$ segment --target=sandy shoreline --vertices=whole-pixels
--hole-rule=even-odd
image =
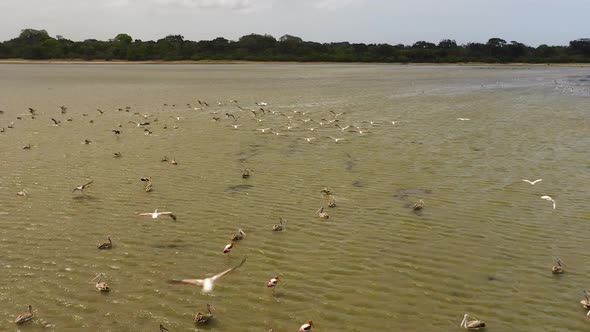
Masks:
[[[191,60],[169,61],[158,60],[154,61],[138,61],[116,60],[94,60],[72,59],[56,59],[38,60],[16,59],[0,59],[0,64],[165,64],[169,65],[180,64],[307,64],[369,64],[392,65],[397,65],[402,66],[406,65],[423,66],[523,66],[548,67],[552,66],[561,67],[590,67],[590,63],[494,63],[472,62],[450,63],[402,63],[380,62],[321,62],[323,61],[311,62],[281,61],[257,61],[235,60],[203,60],[195,61]]]

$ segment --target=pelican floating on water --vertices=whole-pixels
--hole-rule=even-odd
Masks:
[[[557,264],[552,267],[552,273],[555,274],[560,274],[564,272],[563,266],[565,266],[565,263],[562,262],[561,259],[557,258],[556,263]]]
[[[18,315],[14,322],[17,324],[22,324],[32,319],[33,318],[33,314],[32,307],[30,304],[28,307],[28,311],[22,313]]]
[[[238,268],[241,267],[246,260],[246,258],[244,258],[239,265],[226,270],[209,278],[201,279],[188,279],[176,280],[174,279],[169,281],[169,283],[176,284],[186,284],[193,285],[202,286],[202,291],[207,293],[213,290],[214,284],[218,279]]]
[[[104,275],[105,277],[104,273],[98,273],[96,277],[91,280],[92,281],[96,280],[98,277],[98,279],[96,282],[95,287],[98,291],[105,292],[109,292],[110,290],[110,289],[106,282],[102,282],[101,280]]]
[[[232,241],[238,241],[243,239],[246,234],[241,230],[243,229],[239,229],[238,232],[233,234],[231,238]]]
[[[99,242],[97,246],[98,249],[103,249],[101,250],[107,249],[111,249],[112,247],[112,241],[110,237],[110,236],[107,237],[108,241],[109,242],[102,242],[104,243]]]
[[[328,213],[324,212],[324,207],[321,207],[317,212],[317,213],[319,217],[324,219],[328,219],[329,217]]]
[[[279,232],[284,230],[283,220],[284,219],[280,218],[279,223],[272,226],[272,231]]]
[[[423,209],[423,208],[425,204],[423,200],[420,200],[413,205],[413,210],[415,210],[415,211]]]
[[[470,330],[476,330],[481,329],[486,327],[486,324],[482,321],[476,318],[469,315],[470,314],[465,314],[462,321],[460,326]],[[472,320],[468,320],[470,317],[474,319]]]
[[[210,321],[213,317],[213,315],[211,311],[211,308],[215,309],[209,304],[207,304],[207,309],[208,313],[205,314],[205,313],[198,312],[194,317],[194,323],[198,325],[201,324],[205,324]]]

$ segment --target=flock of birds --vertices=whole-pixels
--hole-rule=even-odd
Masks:
[[[370,132],[368,128],[383,125],[373,121],[366,121],[367,128],[355,124],[341,125],[341,117],[346,113],[330,111],[330,115],[317,120],[307,117],[304,111],[279,112],[271,109],[266,102],[256,102],[255,107],[246,108],[239,105],[233,99],[226,105],[217,101],[217,107],[211,107],[206,101],[197,100],[198,105],[187,104],[186,111],[207,111],[213,122],[229,122],[228,126],[234,130],[241,130],[245,126],[244,119],[260,124],[272,122],[272,117],[286,119],[281,125],[253,129],[258,133],[279,136],[309,132],[315,136],[297,137],[310,143],[325,137],[337,144],[348,138],[336,136],[333,132],[351,132],[362,136]],[[170,279],[169,284],[180,284],[202,286],[202,292],[207,293],[212,291],[215,283],[221,278],[242,266],[247,259],[243,258],[239,264],[212,276],[200,279]],[[163,122],[153,115],[134,112],[133,115],[142,118],[127,121],[135,127],[143,129],[144,135],[153,136],[157,124]],[[66,122],[74,121],[66,106],[60,106],[60,114],[67,119],[58,119],[59,115],[48,116],[53,126],[60,127]],[[194,323],[198,325],[205,324],[212,320],[214,307],[207,303],[206,312],[199,312],[194,315]],[[155,219],[165,216],[176,222],[177,217],[173,212],[156,210],[152,212],[138,213],[139,216]],[[231,235],[231,242],[224,247],[223,253],[229,255],[236,243],[244,238],[247,234],[240,228],[236,233]],[[98,273],[92,280],[97,291],[109,293],[110,287],[103,279],[107,276],[103,273]],[[72,194],[78,194],[78,197],[91,197],[86,193],[94,183],[94,179],[72,188]],[[336,208],[336,200],[330,189],[324,187],[321,191],[327,208]],[[33,108],[28,108],[29,112],[19,115],[16,120],[23,120],[28,116],[31,120],[42,119],[47,116]],[[27,311],[17,316],[14,322],[20,325],[34,318],[33,308],[29,305]],[[265,285],[275,293],[275,288],[283,281],[276,274]],[[114,248],[112,239],[109,235],[106,242],[100,242],[96,245],[99,250],[109,250]],[[280,218],[277,224],[272,225],[271,230],[275,232],[286,231],[286,221]],[[176,123],[171,126],[163,124],[160,129],[179,129],[181,120],[187,117],[172,116]],[[144,190],[149,193],[153,188],[152,177],[143,177],[139,179],[144,183]],[[298,332],[312,331],[315,325],[311,319],[299,327]],[[329,215],[323,205],[315,212],[320,219],[328,219]],[[116,136],[124,134],[123,124],[115,124],[115,129],[110,130]],[[245,168],[240,176],[246,180],[252,176],[253,170]],[[13,121],[5,128],[0,126],[0,134],[9,129],[14,129],[17,124]],[[177,160],[163,156],[160,161],[178,165]],[[24,197],[30,197],[28,189],[23,189],[15,194]],[[118,112],[131,113],[131,106],[114,110]],[[415,211],[423,208],[424,202],[420,200],[413,207]],[[93,139],[87,138],[82,143],[86,145],[95,144]],[[120,158],[124,155],[118,151],[113,153],[113,158]],[[26,144],[22,149],[31,150],[35,146],[31,144]],[[96,108],[100,117],[107,112]],[[159,331],[169,331],[161,323]],[[396,125],[397,121],[391,121],[391,125]],[[90,119],[89,123],[94,123],[95,119]],[[82,113],[83,118],[90,114]],[[324,130],[330,134],[323,135]],[[165,104],[162,106],[177,106]],[[229,106],[231,110],[223,108]],[[0,116],[4,113],[0,109]]]
[[[377,122],[373,121],[363,121],[363,126],[351,123],[345,125],[343,118],[344,112],[339,113],[334,111],[318,120],[307,117],[307,112],[298,110],[284,111],[276,111],[271,109],[266,102],[257,102],[254,107],[242,107],[234,99],[225,104],[217,101],[217,108],[204,101],[198,100],[196,104],[186,104],[186,111],[194,111],[207,112],[213,122],[224,123],[233,130],[243,130],[249,121],[261,125],[253,130],[258,133],[279,136],[295,135],[297,139],[302,139],[309,143],[325,138],[337,143],[350,139],[349,137],[336,137],[336,132],[345,133],[354,133],[361,136],[368,134],[374,128],[386,125],[397,125],[400,121]],[[239,264],[212,276],[200,279],[172,279],[169,283],[201,286],[204,293],[211,292],[216,281],[242,266],[247,258],[243,258]],[[130,120],[126,123],[142,129],[145,135],[153,135],[157,125],[161,123],[156,116],[134,112],[138,119]],[[485,329],[486,323],[466,313],[459,326],[469,330]],[[196,325],[205,324],[212,320],[214,307],[207,303],[205,312],[196,313],[193,320]],[[244,238],[247,234],[240,228],[236,233],[231,235],[231,242],[223,248],[223,253],[229,255],[236,243]],[[170,211],[161,211],[157,209],[153,212],[139,213],[139,216],[155,218],[165,216],[177,221],[177,215]],[[64,121],[68,122],[75,121],[69,115],[67,106],[61,106],[61,115],[68,119],[56,119],[57,116],[49,117],[53,126],[60,127]],[[98,292],[110,292],[108,284],[102,279],[106,276],[101,272],[92,279]],[[326,201],[326,207],[331,208],[336,207],[336,200],[330,189],[324,187],[321,192]],[[34,318],[33,308],[29,305],[27,311],[17,316],[14,322],[19,325]],[[73,188],[72,192],[87,196],[86,191],[95,181],[89,181]],[[29,113],[19,115],[16,120],[23,120],[24,115],[33,119],[44,116],[35,109],[29,107]],[[558,258],[552,269],[552,273],[559,274],[564,272],[565,263]],[[159,127],[163,130],[179,128],[180,121],[187,117],[172,116],[176,123],[171,126],[164,124]],[[105,242],[99,242],[97,248],[101,250],[113,249],[113,243],[110,235]],[[275,292],[275,288],[282,282],[279,276],[274,276],[265,284]],[[139,180],[145,183],[144,190],[149,193],[153,187],[152,177],[143,177]],[[281,217],[278,223],[272,226],[271,230],[275,232],[286,231],[285,222]],[[587,309],[590,317],[590,292],[584,291],[585,299],[581,301],[582,306]],[[299,327],[299,332],[310,331],[314,328],[314,322],[310,320]],[[425,208],[425,203],[422,199],[410,205],[412,209],[417,212]],[[328,219],[329,215],[322,205],[316,212],[319,218]],[[123,124],[116,124],[116,129],[111,130],[115,136],[123,135]],[[250,178],[254,170],[244,169],[241,176],[244,180]],[[557,204],[552,197],[544,195],[540,198],[551,202],[554,210]],[[162,156],[161,161],[177,165],[177,160]],[[5,132],[6,128],[13,129],[16,125],[14,121],[5,128],[0,126],[0,133]],[[131,106],[114,110],[118,112],[131,113]],[[17,192],[18,196],[28,197],[30,193],[25,189]],[[542,181],[542,179],[531,180],[523,179],[524,182],[534,185]],[[120,158],[124,155],[120,152],[113,152],[113,158]],[[262,124],[273,122],[273,119],[285,119],[281,121],[274,120],[274,125],[266,127]],[[30,143],[22,147],[28,151],[34,147]],[[82,144],[94,144],[93,140],[85,139]],[[169,331],[165,326],[160,325],[160,331]],[[470,121],[470,118],[456,118],[460,121]],[[104,115],[105,111],[97,109],[98,115]],[[314,135],[301,135],[306,132]],[[177,106],[165,104],[163,106]],[[0,109],[0,115],[4,113]],[[94,123],[93,119],[88,123]]]

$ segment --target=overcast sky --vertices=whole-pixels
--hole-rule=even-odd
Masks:
[[[270,34],[277,38],[285,34],[295,35],[305,40],[322,42],[341,41],[370,43],[409,44],[422,40],[437,42],[444,38],[454,39],[461,44],[469,42],[485,42],[493,36],[510,41],[515,40],[535,47],[540,44],[566,45],[572,40],[590,36],[590,0],[0,0],[0,41],[16,37],[23,28],[46,29],[51,36],[60,35],[73,40],[95,39],[106,40],[120,33],[127,33],[135,39],[156,40],[170,34],[182,34],[186,39],[199,40],[221,37],[233,40],[250,33]]]

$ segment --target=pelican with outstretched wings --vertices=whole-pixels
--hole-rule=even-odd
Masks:
[[[213,290],[214,284],[218,279],[238,268],[241,267],[246,260],[246,258],[244,258],[239,265],[228,269],[220,273],[208,278],[202,279],[183,279],[179,280],[175,279],[170,280],[169,283],[174,284],[187,284],[191,285],[202,286],[202,291],[207,293]]]

